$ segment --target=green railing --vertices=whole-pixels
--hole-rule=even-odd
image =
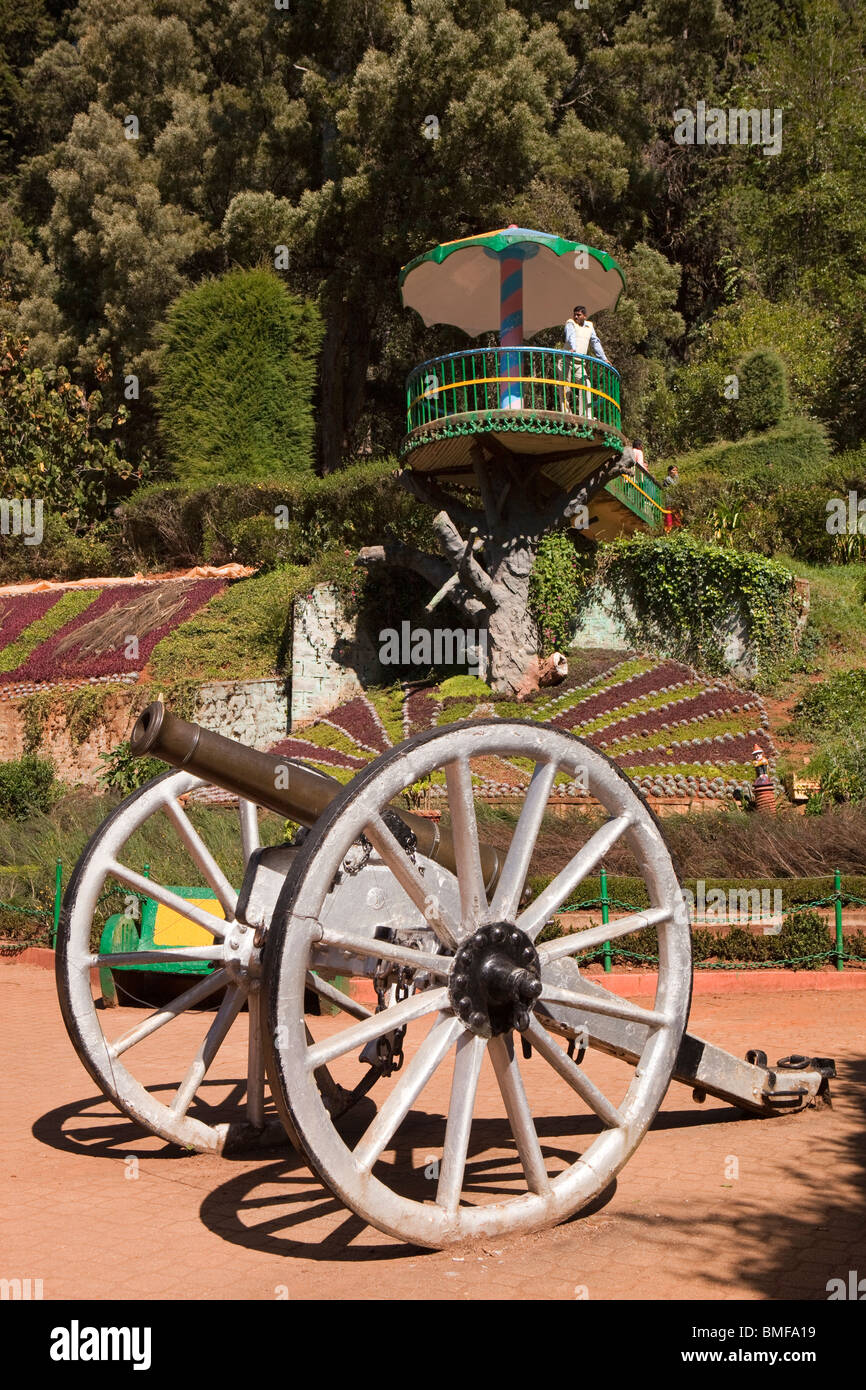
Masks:
[[[670,508],[665,506],[663,489],[642,466],[636,465],[633,472],[619,475],[606,485],[606,491],[622,502],[645,521],[651,528],[663,525],[671,526],[673,514]]]
[[[459,415],[485,415],[500,411],[557,414],[569,419],[584,418],[620,430],[620,380],[615,368],[597,358],[580,356],[567,351],[523,346],[460,352],[429,360],[413,370],[406,381],[407,432]]]

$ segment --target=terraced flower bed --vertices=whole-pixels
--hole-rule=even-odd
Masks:
[[[160,640],[227,587],[221,578],[144,584],[139,583],[0,597],[0,677],[10,684],[114,677],[142,671]]]
[[[526,703],[498,698],[481,682],[462,682],[459,694],[449,693],[454,684],[398,686],[359,694],[295,736],[278,743],[273,751],[314,763],[344,783],[369,760],[409,735],[471,717],[534,718],[575,733],[611,756],[646,793],[659,797],[723,799],[752,786],[751,754],[756,742],[762,746],[774,770],[775,750],[768,732],[768,718],[760,697],[732,685],[708,680],[679,662],[629,656],[586,683],[557,696],[544,691]],[[532,766],[523,759],[488,759],[473,772],[479,792],[494,799],[515,793],[527,783]],[[553,793],[568,798],[587,794],[561,773]],[[434,799],[442,792],[435,782],[429,792]]]

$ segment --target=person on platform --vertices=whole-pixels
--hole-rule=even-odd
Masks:
[[[609,365],[609,361],[601,344],[593,324],[586,316],[585,305],[575,305],[572,316],[565,324],[565,339],[568,350],[580,358],[594,356]],[[590,374],[583,362],[572,363],[571,371],[566,365],[566,376],[570,375],[574,384],[578,386],[577,397],[577,414],[591,416],[593,412]],[[564,392],[564,403],[566,411],[570,410],[572,392],[566,388]]]

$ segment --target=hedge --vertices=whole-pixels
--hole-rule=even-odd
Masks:
[[[718,888],[727,893],[733,890],[747,891],[782,890],[782,912],[831,899],[834,892],[833,875],[800,878],[734,879],[681,879],[682,889],[691,891],[697,898],[697,883],[703,882],[705,897]],[[609,901],[643,910],[651,905],[643,878],[632,876],[608,874],[607,879]],[[600,877],[596,875],[585,878],[569,900],[569,904],[598,901],[601,895]],[[866,875],[845,874],[842,878],[843,907],[845,895],[866,900]],[[553,877],[537,876],[529,879],[534,894],[538,893],[551,881]]]
[[[123,541],[140,566],[169,567],[205,562],[219,564],[236,561],[269,569],[282,565],[308,565],[330,546],[353,552],[361,546],[393,539],[430,546],[430,510],[409,495],[397,482],[395,460],[387,458],[356,465],[320,478],[305,474],[277,483],[222,483],[199,489],[178,485],[152,485],[139,491],[119,510]]]

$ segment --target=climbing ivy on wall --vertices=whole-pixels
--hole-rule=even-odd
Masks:
[[[706,669],[721,671],[724,667],[724,637],[732,615],[739,613],[745,621],[748,639],[757,653],[761,678],[766,681],[791,653],[797,612],[791,572],[775,560],[698,541],[684,531],[661,537],[640,535],[606,545],[599,560],[594,582],[612,590],[629,640],[637,647],[661,642],[665,650]]]
[[[573,633],[578,596],[588,581],[592,557],[578,552],[568,534],[562,531],[548,533],[540,541],[530,581],[529,599],[532,615],[537,625],[539,637],[539,655],[546,656],[554,651],[568,649]]]

